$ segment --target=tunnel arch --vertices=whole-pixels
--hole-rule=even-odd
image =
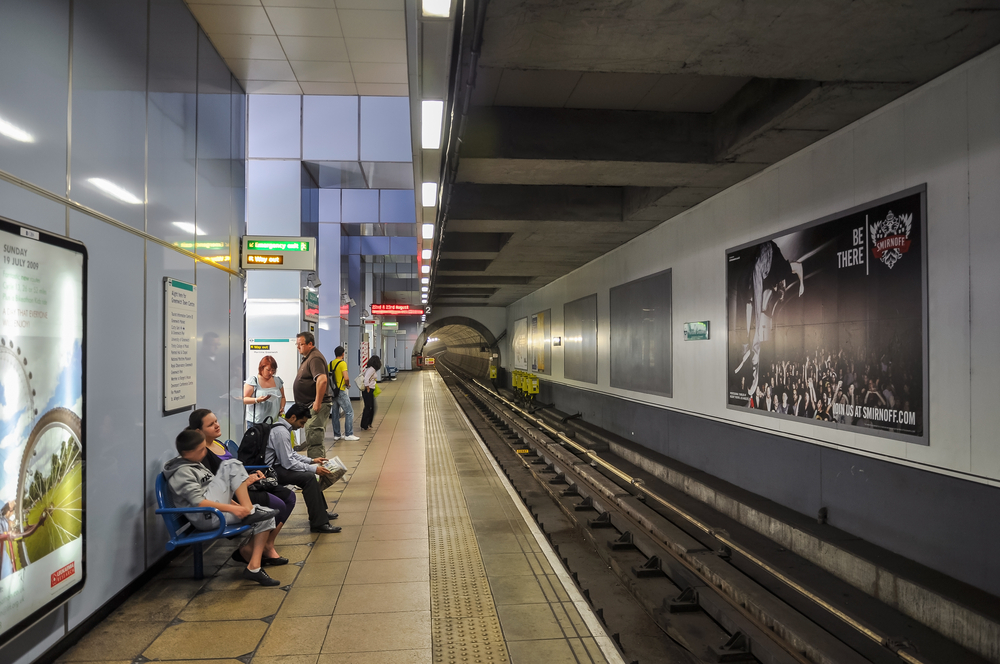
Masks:
[[[443,355],[446,360],[475,375],[487,375],[492,354],[500,352],[496,339],[491,331],[479,321],[465,316],[449,316],[431,322],[418,336],[414,346],[414,353],[426,354],[427,340],[436,336],[441,339],[441,350],[437,351],[435,343],[430,350],[435,355]]]

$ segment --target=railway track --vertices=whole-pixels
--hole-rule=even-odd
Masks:
[[[492,387],[439,363],[437,368],[456,399],[542,528],[567,520],[590,551],[585,552],[556,527],[550,538],[569,570],[622,648],[627,661],[758,662],[769,664],[862,664],[986,662],[969,652],[850,587],[814,573],[822,582],[809,586],[790,573],[789,554],[778,556],[785,564],[776,563],[722,527],[697,514],[662,483],[623,460],[579,442]],[[620,620],[614,611],[603,611],[595,597],[605,593],[609,575],[624,588],[675,647],[658,651],[647,647],[638,658],[625,637],[634,618]]]

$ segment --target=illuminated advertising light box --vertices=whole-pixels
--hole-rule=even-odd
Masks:
[[[246,269],[263,269],[315,271],[317,258],[315,238],[307,237],[263,236],[244,236],[241,240],[241,268]]]
[[[392,316],[405,315],[424,315],[424,310],[419,308],[414,308],[407,304],[371,304],[371,315],[388,315]]]
[[[398,322],[392,321],[387,321],[382,323],[382,330],[398,330]]]
[[[87,253],[83,244],[0,218],[2,284],[0,288],[0,500],[0,645],[82,589],[85,579],[84,442],[86,342],[85,336]]]

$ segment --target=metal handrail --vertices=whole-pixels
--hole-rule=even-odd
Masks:
[[[160,245],[196,260],[243,279],[246,275],[241,271],[237,271],[204,257],[184,249],[139,229],[133,227],[108,215],[81,204],[67,197],[59,195],[5,171],[0,170],[0,180],[4,180],[63,206],[114,226],[119,229]]]

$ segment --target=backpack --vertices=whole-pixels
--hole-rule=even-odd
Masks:
[[[238,460],[246,466],[265,466],[265,452],[273,424],[272,417],[267,417],[264,422],[257,423],[247,429],[241,440],[238,451]]]
[[[338,397],[341,390],[336,380],[336,370],[340,363],[345,363],[344,359],[336,360],[336,359],[329,364],[328,373],[328,383],[332,388],[332,393],[335,400]]]

